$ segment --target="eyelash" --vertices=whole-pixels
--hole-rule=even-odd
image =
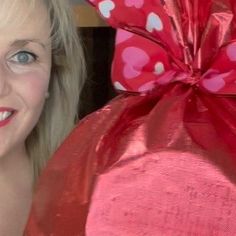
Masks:
[[[16,53],[12,56],[11,55],[10,61],[15,62],[13,63],[17,63],[23,65],[28,65],[37,61],[38,57],[37,55],[31,52],[27,51],[19,51]],[[28,62],[24,63],[17,61],[17,59],[14,60],[14,57],[16,57],[20,55],[21,54],[25,54],[29,55],[32,59]]]

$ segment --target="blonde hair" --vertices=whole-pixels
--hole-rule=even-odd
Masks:
[[[44,0],[47,7],[51,22],[52,52],[52,67],[49,88],[50,95],[46,102],[40,118],[36,126],[26,140],[26,145],[28,153],[33,165],[35,177],[37,178],[42,168],[74,126],[74,125],[77,120],[78,104],[80,92],[83,84],[83,80],[85,73],[85,69],[83,51],[81,47],[73,18],[71,14],[71,7],[66,0]]]

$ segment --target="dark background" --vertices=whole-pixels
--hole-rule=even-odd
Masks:
[[[115,96],[115,92],[111,84],[110,74],[111,68],[112,56],[113,58],[114,44],[115,30],[109,27],[81,27],[78,32],[83,44],[87,66],[87,76],[86,80],[81,96],[81,102],[79,110],[80,111],[79,115],[81,119],[86,115],[100,108],[108,102],[112,98]]]

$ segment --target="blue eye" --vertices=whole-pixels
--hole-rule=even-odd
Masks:
[[[35,54],[25,51],[21,51],[17,53],[11,57],[11,61],[24,65],[26,65],[34,62],[35,60],[36,62],[37,56]]]

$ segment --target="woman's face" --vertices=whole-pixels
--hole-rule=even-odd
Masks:
[[[43,107],[48,87],[50,77],[51,63],[50,24],[48,17],[43,1],[36,0],[35,6],[29,10],[30,1],[15,0],[17,1],[1,0],[0,9],[0,157],[17,154],[24,149],[24,144],[27,137],[37,123]]]

